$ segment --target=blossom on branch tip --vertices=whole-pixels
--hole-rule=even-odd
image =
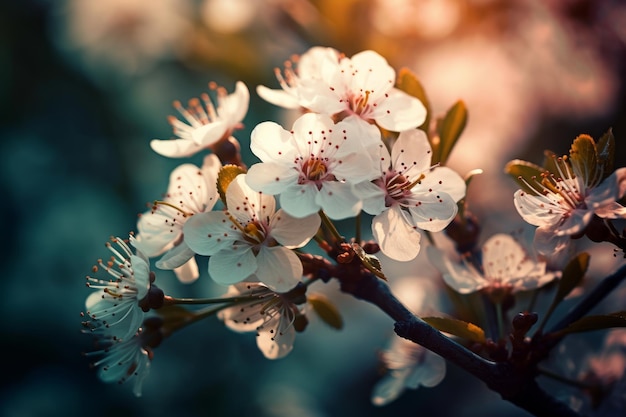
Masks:
[[[136,245],[149,257],[154,257],[165,253],[161,259],[156,263],[157,267],[163,269],[173,269],[181,282],[189,283],[195,281],[199,275],[193,251],[188,247],[183,238],[183,225],[192,216],[212,209],[218,198],[216,182],[218,173],[221,166],[218,157],[213,154],[208,154],[204,159],[203,167],[199,168],[192,164],[184,164],[177,167],[171,174],[167,193],[162,201],[155,201],[150,211],[143,213],[140,217],[137,224],[138,233],[136,237]]]
[[[363,201],[363,210],[375,216],[372,222],[372,232],[383,253],[393,259],[400,261],[408,261],[415,258],[419,254],[421,237],[417,229],[435,232],[443,230],[454,218],[457,212],[457,202],[465,196],[466,186],[464,181],[456,172],[446,167],[431,166],[432,150],[425,133],[418,129],[412,129],[401,133],[393,146],[391,156],[384,145],[379,145],[379,160],[378,178],[373,181],[360,183],[356,188]]]
[[[174,158],[188,157],[204,149],[209,148],[221,140],[229,138],[234,130],[241,127],[241,123],[247,112],[249,104],[249,92],[244,82],[238,81],[234,92],[229,95],[223,87],[219,87],[211,82],[208,87],[216,91],[217,99],[217,108],[206,93],[201,96],[204,108],[198,98],[190,100],[188,108],[184,108],[180,102],[174,101],[174,107],[183,116],[186,122],[180,120],[173,116],[167,118],[173,128],[173,132],[178,138],[165,140],[154,139],[149,143],[153,150],[163,156]]]
[[[287,131],[274,122],[264,122],[255,127],[251,135],[251,150],[262,162],[252,166],[248,172],[247,181],[251,188],[268,194],[279,195],[280,205],[286,212],[295,217],[305,217],[322,210],[332,219],[342,219],[356,215],[361,209],[361,201],[354,191],[353,186],[361,181],[374,179],[376,171],[369,149],[380,143],[380,132],[374,125],[363,126],[342,122],[335,124],[329,116],[307,113],[295,120],[292,131]]]
[[[229,329],[239,332],[249,332],[256,331],[258,347],[265,357],[269,359],[278,359],[284,357],[292,350],[296,331],[295,325],[297,318],[303,315],[302,308],[299,304],[303,304],[306,299],[303,294],[300,301],[290,293],[282,294],[273,291],[261,283],[249,282],[242,282],[229,287],[225,297],[241,297],[250,298],[250,300],[238,303],[219,312],[218,316]]]
[[[97,265],[93,267],[94,274],[102,270],[106,271],[112,278],[103,279],[87,276],[87,288],[97,289],[86,300],[86,315],[90,320],[83,322],[84,332],[103,333],[113,336],[117,339],[124,340],[133,335],[140,326],[145,314],[139,302],[148,295],[150,287],[150,273],[148,259],[139,249],[134,255],[127,243],[122,238],[111,238],[112,243],[107,242],[106,246],[113,254],[108,261],[99,260]],[[131,234],[130,243],[134,245],[134,238]]]
[[[546,271],[546,263],[532,260],[520,244],[512,236],[505,234],[496,234],[487,240],[482,248],[482,261],[479,267],[475,266],[470,260],[468,255],[464,255],[460,262],[455,262],[448,257],[439,249],[431,246],[427,249],[430,261],[442,274],[445,282],[453,289],[462,294],[467,294],[485,289],[495,293],[504,293],[531,290],[541,287],[559,277],[559,273]]]
[[[535,246],[538,252],[546,255],[560,252],[568,245],[570,238],[583,233],[595,215],[604,219],[626,218],[626,208],[617,202],[626,192],[626,168],[620,168],[602,180],[600,175],[588,175],[596,168],[583,166],[579,163],[572,164],[567,157],[555,158],[554,163],[558,174],[546,172],[532,182],[526,181],[527,190],[517,190],[514,195],[515,207],[522,218],[531,225],[538,226],[535,233]]]
[[[374,122],[384,129],[397,132],[418,127],[425,121],[426,109],[418,99],[394,87],[396,75],[394,70],[380,54],[370,50],[360,52],[350,58],[338,54],[334,49],[315,47],[303,55],[297,73],[287,66],[284,79],[277,71],[277,77],[286,94],[279,94],[273,90],[261,88],[259,92],[262,97],[271,102],[288,108],[302,107],[312,112],[334,116],[338,121],[348,118],[354,121]]]
[[[184,238],[188,246],[199,255],[209,256],[209,274],[216,282],[226,285],[234,284],[247,279],[254,274],[264,284],[275,291],[284,292],[293,288],[301,280],[303,268],[299,258],[291,249],[304,246],[317,233],[321,221],[317,213],[301,218],[294,218],[281,209],[275,211],[275,200],[273,196],[254,191],[246,184],[246,174],[239,174],[228,186],[226,193],[226,201],[227,211],[216,211],[197,214],[191,217],[183,226]]]

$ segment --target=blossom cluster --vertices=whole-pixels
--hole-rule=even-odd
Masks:
[[[130,234],[129,244],[116,237],[108,246],[113,255],[108,262],[100,261],[94,271],[105,270],[110,280],[88,277],[88,286],[96,290],[87,298],[84,331],[94,335],[99,350],[88,355],[105,355],[93,365],[99,367],[103,381],[123,381],[135,377],[137,394],[152,357],[152,348],[180,327],[213,314],[236,332],[256,332],[258,348],[267,359],[281,359],[293,349],[296,333],[307,327],[307,311],[314,309],[332,326],[341,327],[339,315],[327,300],[306,293],[310,285],[317,280],[326,282],[331,278],[354,282],[367,273],[386,279],[376,253],[398,262],[413,261],[425,245],[427,256],[448,287],[460,295],[482,292],[497,308],[500,341],[504,340],[505,313],[516,293],[537,290],[563,276],[548,264],[575,238],[587,234],[592,240],[609,241],[624,249],[626,241],[607,221],[626,217],[626,209],[619,202],[626,192],[626,167],[612,171],[609,159],[614,145],[612,134],[596,142],[586,135],[575,140],[569,157],[550,156],[544,167],[521,161],[511,161],[506,171],[517,176],[521,189],[512,197],[521,218],[537,228],[533,248],[504,233],[494,234],[478,249],[478,232],[472,229],[472,217],[465,211],[468,180],[443,164],[459,134],[446,136],[428,124],[427,108],[417,95],[399,88],[396,72],[378,52],[364,51],[349,57],[330,47],[314,47],[275,72],[280,89],[257,86],[256,93],[267,102],[301,113],[289,128],[268,120],[253,127],[249,140],[251,152],[260,160],[248,167],[239,160],[239,140],[233,135],[241,128],[249,107],[250,91],[244,82],[238,81],[232,94],[211,82],[210,91],[184,106],[176,100],[174,107],[183,118],[169,117],[175,138],[151,140],[152,150],[168,158],[185,158],[204,152],[202,166],[184,162],[171,172],[166,193],[138,217],[136,234]],[[445,375],[445,360],[422,346],[397,338],[381,357],[389,373],[374,390],[373,402],[381,405],[393,400],[406,388],[437,385]],[[213,281],[227,287],[221,299],[182,300],[166,295],[154,285],[155,273],[150,271],[150,259],[156,258],[155,267],[173,272],[183,284],[196,281],[204,267]],[[444,319],[445,331],[463,328],[460,334],[483,346],[495,360],[513,360],[504,343],[488,343],[482,328]],[[332,222],[352,218],[371,220],[369,242],[340,236]],[[185,320],[150,316],[147,312],[180,304],[204,304],[218,307],[186,312]],[[451,227],[448,234],[460,254],[438,248],[431,234]],[[511,332],[512,349],[526,348],[528,326],[518,324]],[[331,260],[305,252],[312,240],[330,256]],[[522,319],[531,322],[533,317],[524,311]],[[196,263],[202,256],[207,266]]]

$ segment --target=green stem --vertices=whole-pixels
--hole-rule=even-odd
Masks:
[[[164,301],[164,305],[198,305],[211,304],[232,303],[236,303],[256,300],[260,297],[256,296],[235,297],[219,298],[216,299],[212,298],[176,298],[168,296],[165,296]]]
[[[345,241],[344,237],[340,235],[334,224],[332,222],[323,211],[324,210],[320,210],[319,213],[322,223],[326,229],[333,237],[336,243],[340,243]]]
[[[495,304],[496,310],[497,321],[498,331],[498,335],[500,340],[504,339],[504,320],[503,313],[502,304],[503,303],[499,302]]]
[[[355,240],[357,244],[360,244],[361,240],[361,220],[362,212],[359,212],[356,217],[355,220]]]

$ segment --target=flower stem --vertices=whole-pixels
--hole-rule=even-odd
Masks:
[[[164,305],[194,305],[213,304],[232,303],[236,303],[248,301],[253,301],[259,298],[256,296],[235,297],[219,298],[176,298],[168,296],[165,296],[164,301]]]
[[[319,213],[322,223],[326,229],[332,236],[334,239],[335,243],[340,243],[345,241],[344,237],[340,235],[334,224],[332,222],[323,211],[324,210],[320,210]]]

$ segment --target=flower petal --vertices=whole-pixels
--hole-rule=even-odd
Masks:
[[[306,183],[301,185],[292,185],[285,189],[280,195],[280,204],[283,210],[292,216],[298,218],[302,218],[318,212],[320,208],[319,204],[316,202],[316,198],[319,192],[315,184],[310,183]]]
[[[466,184],[463,178],[455,171],[447,167],[438,167],[424,173],[426,175],[422,180],[422,187],[432,189],[450,195],[455,202],[457,202],[466,196]]]
[[[293,348],[293,344],[295,340],[295,330],[288,319],[281,312],[277,312],[273,317],[258,328],[257,333],[257,345],[263,354],[268,359],[278,359],[287,355]]]
[[[263,85],[259,85],[256,89],[258,95],[263,99],[268,102],[277,106],[289,109],[296,109],[300,108],[299,100],[296,96],[280,89],[271,89]]]
[[[354,216],[361,210],[362,204],[358,197],[355,194],[350,184],[336,181],[327,181],[322,186],[316,196],[315,201],[318,206],[322,208],[331,219],[338,220]]]
[[[253,164],[248,171],[246,178],[247,183],[253,190],[260,191],[267,194],[274,195],[279,194],[291,184],[296,183],[299,173],[294,167],[289,167],[282,164],[271,162]]]
[[[462,264],[452,261],[440,250],[431,245],[427,249],[428,258],[432,265],[436,267],[441,272],[445,283],[460,294],[468,294],[479,290],[489,285],[489,282],[483,277],[473,268],[469,268],[467,264]]]
[[[279,209],[272,217],[270,221],[271,236],[283,246],[294,248],[298,248],[306,245],[309,241],[317,232],[320,226],[321,220],[317,213],[301,218],[295,218],[291,216],[282,209]]]
[[[230,246],[239,238],[241,234],[234,226],[226,213],[221,212],[210,212],[200,213],[193,216],[186,222],[183,228],[184,234],[184,241],[196,254],[212,256],[221,250]]]
[[[447,194],[436,190],[432,190],[427,193],[414,194],[408,199],[409,204],[406,206],[411,213],[412,219],[419,228],[425,230],[435,232],[443,230],[452,220],[455,216],[458,210],[456,202]]]
[[[255,272],[257,268],[257,262],[250,246],[246,245],[240,246],[232,246],[231,248],[222,250],[209,258],[209,263],[208,270],[211,277],[215,282],[224,285],[231,285],[243,281]]]
[[[388,92],[389,96],[385,100],[378,105],[371,115],[378,125],[387,130],[398,132],[416,128],[421,125],[425,120],[427,112],[425,107],[421,101],[414,97],[398,89],[395,88]]]
[[[262,162],[274,162],[289,166],[293,166],[293,162],[298,155],[298,148],[294,141],[291,133],[275,122],[264,122],[257,125],[253,130],[251,134],[251,142],[250,149]]]
[[[256,259],[257,263],[256,275],[260,281],[276,292],[287,292],[296,286],[302,277],[303,267],[297,255],[290,250],[280,246],[270,247],[262,245]]]
[[[394,206],[376,216],[372,221],[372,229],[373,237],[379,245],[382,252],[389,257],[398,261],[408,261],[413,259],[419,254],[421,235],[415,229],[406,222],[399,206]]]
[[[180,158],[192,156],[204,148],[191,140],[185,139],[171,139],[167,140],[153,139],[150,143],[151,148],[157,153],[163,156],[173,158]]]

